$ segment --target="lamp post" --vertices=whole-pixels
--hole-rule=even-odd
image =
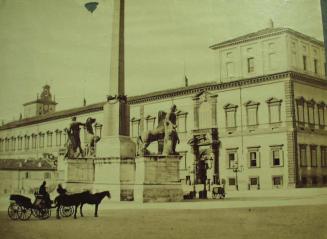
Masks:
[[[203,181],[204,185],[202,197],[203,199],[207,199],[207,190],[206,186],[207,182],[207,170],[212,168],[213,157],[212,159],[212,157],[208,158],[207,156],[203,156],[205,157],[202,159],[204,162],[204,164],[205,176]]]
[[[238,173],[243,171],[243,165],[240,165],[239,167],[238,162],[235,162],[233,166],[233,171],[235,174],[235,179],[236,183],[235,181],[236,190],[239,190],[238,185]]]
[[[196,177],[196,163],[194,160],[193,165],[193,171],[191,171],[193,174],[193,197],[196,197],[196,183],[195,185],[196,181],[195,183]]]

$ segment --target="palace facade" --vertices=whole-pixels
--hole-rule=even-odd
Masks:
[[[212,82],[165,90],[127,98],[130,105],[130,135],[136,143],[142,132],[157,127],[159,110],[169,111],[172,104],[176,104],[178,109],[177,116],[178,131],[180,140],[177,150],[183,157],[180,163],[180,178],[184,184],[196,184],[226,182],[226,190],[248,190],[327,186],[327,128],[326,124],[327,82],[325,75],[325,58],[323,42],[288,28],[276,28],[272,27],[210,46],[216,59],[216,79]],[[1,175],[8,171],[8,160],[41,160],[48,162],[65,152],[64,143],[68,140],[65,130],[69,125],[72,116],[77,116],[78,121],[85,122],[88,117],[96,118],[95,133],[101,137],[104,102],[67,110],[55,112],[56,101],[52,98],[49,86],[45,86],[40,98],[25,105],[25,114],[23,119],[0,126],[0,163]],[[44,177],[59,177],[60,173],[48,168]],[[158,146],[153,142],[148,149],[155,152]],[[9,190],[6,185],[1,185],[1,193]],[[85,132],[81,131],[82,142],[86,142]],[[34,171],[29,172],[26,168],[24,175],[31,175]]]

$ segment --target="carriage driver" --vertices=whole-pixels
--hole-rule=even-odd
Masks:
[[[39,194],[43,196],[45,201],[47,205],[51,206],[52,201],[51,200],[49,194],[46,190],[46,181],[43,181],[43,182],[39,189]]]

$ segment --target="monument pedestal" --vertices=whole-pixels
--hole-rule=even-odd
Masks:
[[[115,158],[84,158],[82,159],[70,159],[64,160],[64,164],[61,165],[66,174],[63,180],[64,184],[69,193],[78,193],[87,190],[93,192],[110,191],[112,201],[133,201],[133,191],[135,167],[134,159],[126,159],[122,160]]]
[[[135,159],[136,167],[135,177],[134,194],[134,200],[137,202],[168,202],[181,201],[183,198],[183,192],[182,187],[179,176],[179,163],[182,156],[168,155],[170,156],[160,155],[155,155],[151,156],[147,156],[139,157]]]

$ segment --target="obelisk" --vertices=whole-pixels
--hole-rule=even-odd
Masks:
[[[134,143],[129,136],[129,124],[130,120],[129,113],[129,106],[126,99],[124,86],[125,84],[124,57],[124,16],[125,4],[124,0],[113,0],[114,5],[113,10],[112,39],[110,74],[109,85],[109,96],[104,106],[103,132],[102,137],[97,146],[97,157],[112,158],[118,158],[122,159],[135,157],[136,147]]]

